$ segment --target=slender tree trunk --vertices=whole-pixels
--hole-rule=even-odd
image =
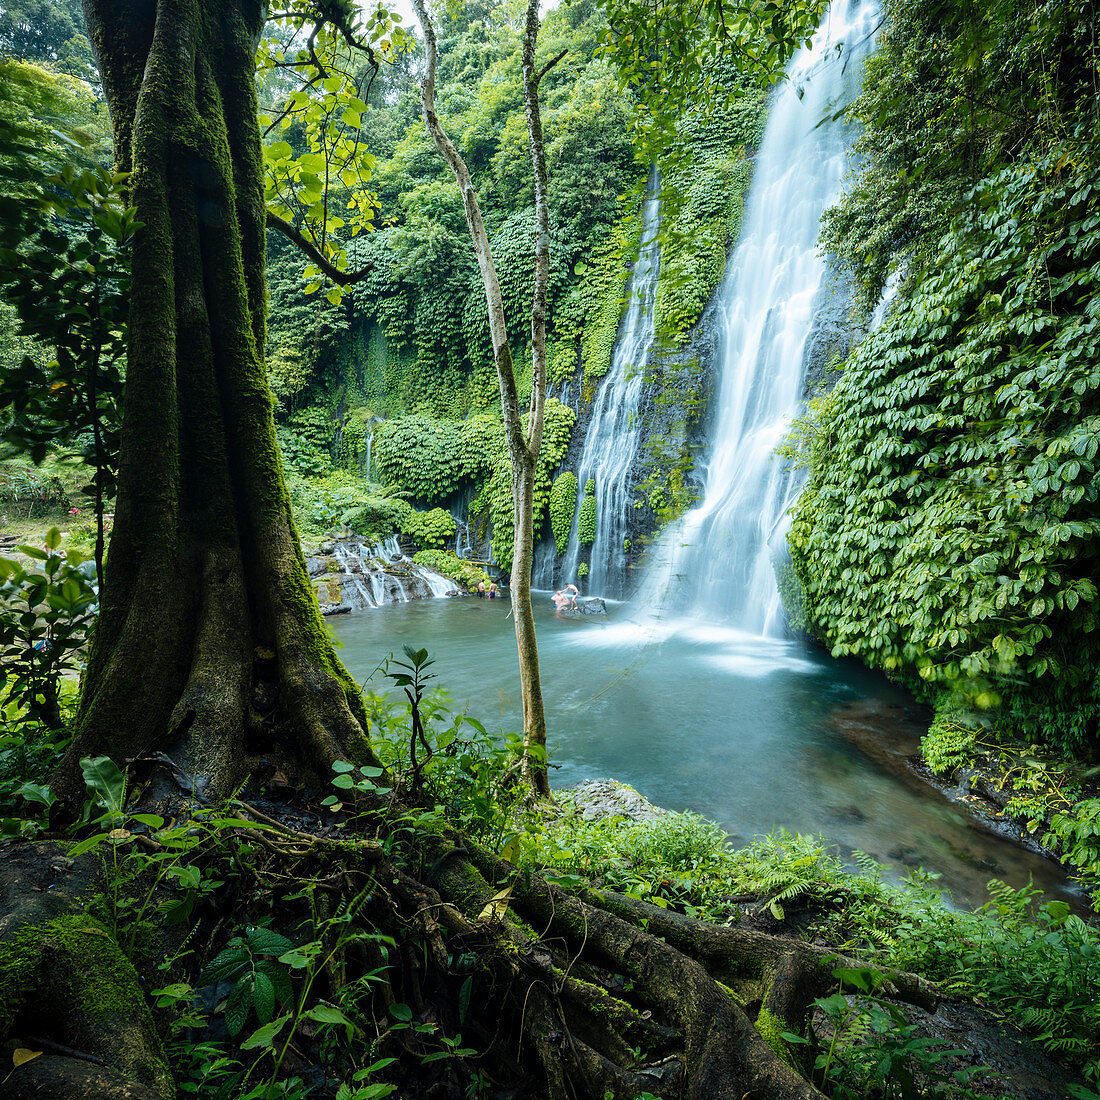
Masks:
[[[525,105],[534,184],[535,212],[535,266],[531,321],[531,339],[533,378],[528,424],[527,447],[531,456],[530,475],[521,485],[525,495],[522,514],[519,493],[515,491],[516,507],[516,554],[513,561],[512,589],[521,592],[528,612],[523,622],[516,616],[517,639],[521,656],[521,674],[526,715],[529,693],[538,693],[537,703],[532,700],[531,709],[538,721],[525,722],[525,742],[528,768],[533,788],[542,795],[549,795],[545,719],[540,683],[522,677],[524,651],[528,646],[532,654],[531,660],[537,670],[533,617],[530,607],[530,586],[533,551],[533,495],[538,455],[542,445],[546,384],[546,333],[550,245],[548,183],[539,100],[539,85],[544,74],[564,56],[564,50],[538,71],[535,67],[535,51],[539,26],[539,0],[528,0],[522,59]],[[521,522],[525,523],[524,540],[520,540]]]
[[[545,395],[545,321],[548,260],[548,216],[545,212],[546,176],[543,160],[541,188],[545,233],[536,229],[536,289],[532,312],[533,353],[536,357],[527,433],[523,428],[501,290],[476,191],[465,162],[444,131],[435,109],[434,97],[437,61],[437,38],[424,0],[413,0],[426,39],[427,69],[422,86],[422,105],[426,126],[435,144],[450,166],[459,188],[486,295],[491,340],[500,389],[505,433],[511,466],[514,515],[514,546],[509,588],[517,639],[523,708],[526,761],[529,777],[537,794],[549,794],[546,764],[546,728],[530,589],[534,526],[533,505],[537,462],[542,439]],[[538,122],[536,79],[532,92],[541,158],[541,126]],[[539,350],[534,350],[536,330],[542,335]],[[533,29],[537,32],[537,7]],[[527,33],[531,34],[530,12]],[[532,117],[528,106],[529,126]]]
[[[116,512],[76,738],[53,782],[69,798],[82,792],[78,763],[82,756],[106,753],[119,761],[167,749],[200,791],[227,792],[241,782],[250,759],[263,756],[300,774],[325,775],[333,759],[352,753],[367,757],[366,717],[355,685],[333,654],[306,571],[284,484],[263,360],[266,302],[262,171],[254,83],[254,53],[264,21],[263,8],[252,0],[85,0],[85,15],[112,116],[118,169],[130,172],[130,199],[143,226],[135,239],[127,374]],[[254,709],[253,697],[279,700],[275,711]]]

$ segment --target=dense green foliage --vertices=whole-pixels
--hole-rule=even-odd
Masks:
[[[480,525],[490,521],[492,529],[493,560],[503,568],[510,568],[513,548],[513,521],[514,513],[511,490],[511,465],[506,449],[500,447],[492,473],[482,485],[470,508],[470,514]],[[565,456],[576,416],[572,409],[551,398],[546,401],[543,442],[536,469],[534,496],[535,538],[541,537],[546,531],[553,472]]]
[[[549,510],[552,534],[557,552],[561,554],[567,548],[575,514],[578,484],[576,476],[571,470],[566,470],[556,478],[552,486],[549,501]]]
[[[348,265],[374,264],[369,276],[349,290],[339,308],[322,301],[303,307],[293,256],[272,289],[271,341],[279,350],[281,385],[329,409],[334,418],[341,401],[384,415],[413,413],[453,419],[492,407],[498,400],[485,303],[457,189],[420,120],[418,89],[400,64],[378,74],[365,112],[355,112],[361,136],[373,153],[372,194],[379,206],[376,232],[356,238]],[[567,50],[566,59],[550,72],[540,88],[551,192],[550,346],[552,359],[568,358],[573,333],[583,331],[609,296],[616,306],[611,331],[617,326],[625,239],[613,251],[620,284],[594,302],[575,295],[574,266],[608,254],[609,241],[621,240],[620,223],[633,218],[635,205],[620,199],[642,179],[627,132],[628,102],[617,90],[609,64],[593,59],[601,24],[590,2],[550,12],[540,34],[540,56]],[[505,6],[482,0],[439,13],[441,121],[471,168],[485,212],[517,363],[530,386],[529,354],[526,349],[533,270],[533,199],[520,73],[520,26]],[[293,155],[297,131],[296,122],[280,138],[279,155]],[[561,335],[555,331],[557,306],[567,298]]]
[[[834,650],[924,682],[940,702],[990,711],[1001,724],[1080,752],[1094,747],[1100,710],[1096,606],[1100,338],[1100,214],[1096,213],[1100,148],[1096,142],[1095,47],[1068,5],[1051,5],[1035,16],[1000,3],[1004,20],[975,29],[965,5],[940,4],[934,29],[922,6],[899,1],[889,6],[889,31],[856,111],[869,125],[864,145],[874,149],[853,195],[834,217],[832,235],[871,301],[889,263],[902,265],[906,278],[884,324],[857,348],[809,436],[810,481],[796,511],[790,542],[809,618]],[[1003,106],[979,112],[980,130],[948,141],[947,121],[961,126],[970,116],[953,95],[960,86],[1007,98]],[[1042,87],[1032,55],[1061,57],[1057,83]],[[910,119],[915,99],[939,124],[914,131]],[[922,182],[903,190],[893,177],[902,164]],[[942,64],[931,65],[922,30],[928,29]],[[984,51],[974,65],[974,34]]]
[[[439,507],[423,512],[413,510],[408,513],[402,524],[402,533],[413,539],[419,550],[442,549],[448,540],[454,536],[456,529],[456,523],[453,516],[444,509]]]
[[[723,275],[729,247],[736,241],[741,223],[743,201],[750,179],[750,164],[745,153],[759,142],[765,118],[762,98],[743,88],[724,110],[709,117],[687,116],[671,155],[663,193],[667,196],[666,215],[661,234],[661,267],[655,306],[655,327],[665,345],[678,346],[706,306]]]
[[[587,492],[582,501],[577,521],[578,531],[578,540],[582,546],[591,546],[596,537],[598,520],[598,508],[596,499],[592,492]]]
[[[0,558],[0,712],[12,704],[31,721],[54,731],[61,727],[61,680],[64,673],[79,668],[81,650],[98,608],[94,564],[81,562],[80,556],[70,551],[68,558],[57,551],[62,537],[55,527],[47,535],[45,547],[23,546],[19,551],[37,565],[30,568],[13,559]]]
[[[85,31],[79,0],[8,0],[0,14],[0,57],[10,57],[45,65],[61,73],[84,80],[93,80],[96,76],[90,45]]]

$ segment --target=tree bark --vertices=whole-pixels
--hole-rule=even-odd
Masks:
[[[254,54],[265,15],[255,0],[85,0],[85,15],[111,112],[119,171],[129,172],[130,200],[143,227],[136,236],[118,495],[98,622],[91,649],[76,738],[52,782],[66,799],[81,794],[79,758],[104,752],[120,763],[166,746],[201,793],[227,793],[241,781],[251,757],[272,756],[300,775],[324,776],[333,759],[353,752],[367,759],[366,718],[356,686],[334,655],[307,575],[284,484],[263,360],[266,303],[262,169],[254,83]],[[261,724],[249,710],[254,688],[263,681],[278,687],[277,722]]]
[[[509,588],[517,639],[523,709],[526,771],[533,788],[540,795],[549,795],[546,759],[546,726],[530,588],[534,537],[534,486],[542,440],[545,397],[545,324],[549,245],[545,162],[542,156],[541,125],[538,120],[537,81],[525,93],[536,183],[536,199],[541,193],[541,215],[536,218],[536,284],[532,312],[532,345],[534,373],[527,432],[523,427],[500,286],[476,191],[466,164],[446,134],[436,113],[434,98],[438,48],[435,31],[424,0],[412,0],[426,39],[427,69],[422,85],[422,109],[429,134],[451,169],[462,197],[466,219],[486,294],[491,342],[500,390],[504,426],[511,467],[514,516],[514,546]],[[538,24],[537,5],[529,11],[524,50],[526,60],[529,39],[532,59]]]

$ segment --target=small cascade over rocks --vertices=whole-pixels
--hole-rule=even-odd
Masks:
[[[368,543],[354,535],[348,537],[328,540],[307,555],[307,569],[318,593],[322,614],[331,615],[411,600],[463,594],[454,581],[414,561],[403,552],[396,536],[380,542]]]

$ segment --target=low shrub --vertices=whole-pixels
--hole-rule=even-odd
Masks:
[[[406,515],[401,528],[403,534],[407,535],[415,541],[419,549],[441,549],[448,539],[454,536],[457,526],[455,519],[449,512],[442,508],[435,508],[429,511],[423,512],[413,510]]]
[[[418,564],[434,570],[444,576],[454,580],[469,591],[475,591],[479,582],[489,585],[490,577],[481,567],[458,557],[453,552],[437,549],[419,550],[414,556],[414,561]]]

